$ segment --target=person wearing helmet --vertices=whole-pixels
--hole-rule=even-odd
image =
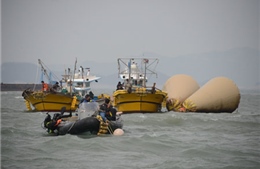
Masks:
[[[60,123],[61,123],[62,119],[61,120],[62,116],[60,113],[56,113],[54,114],[52,120],[49,114],[47,112],[47,117],[45,119],[44,123],[44,127],[47,128],[47,132],[50,133],[54,133],[54,132],[57,128]]]
[[[105,103],[103,103],[100,107],[100,115],[103,119],[111,121],[116,121],[116,116],[117,110],[114,108],[113,107],[110,102],[110,99],[109,98],[105,98]]]
[[[88,94],[86,94],[84,99],[81,100],[78,107],[80,107],[80,104],[86,102],[91,102],[92,101],[90,95]]]

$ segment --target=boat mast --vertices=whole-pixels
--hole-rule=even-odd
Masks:
[[[84,79],[84,69],[81,65],[80,67],[81,69],[82,79]]]
[[[77,62],[77,58],[76,58],[74,66],[74,70],[73,77],[73,81],[71,81],[70,86],[70,95],[72,95],[72,86],[74,81],[75,75],[76,66]]]
[[[84,68],[81,66],[80,65],[81,70],[82,78],[83,81],[81,82],[83,83],[82,86],[84,89],[86,87],[85,80]],[[81,91],[79,92],[81,96],[83,95],[83,91]]]
[[[48,80],[50,84],[51,80],[48,74],[46,69],[44,67],[41,60],[39,58],[38,61],[39,65],[40,63],[41,69],[43,71],[44,75],[46,75],[47,78]]]
[[[144,74],[143,87],[146,87],[146,67],[147,59],[142,60],[144,61],[144,66],[145,70]]]
[[[130,84],[131,72],[131,66],[132,62],[131,64],[132,57],[129,61],[128,65],[128,69],[129,75],[128,81]]]
[[[149,63],[149,59],[143,58],[142,60],[144,64],[144,75],[143,86],[146,87],[146,83],[147,71],[148,67],[147,69],[147,64]]]

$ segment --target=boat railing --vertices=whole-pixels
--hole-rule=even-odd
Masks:
[[[145,86],[147,87],[142,86],[138,86],[134,85],[133,87],[132,85],[132,92],[137,93],[155,93],[157,89],[158,90],[160,91],[162,91],[154,86]]]

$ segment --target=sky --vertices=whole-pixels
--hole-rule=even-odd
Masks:
[[[142,56],[146,53],[152,53],[156,55],[170,58],[191,55],[195,56],[202,53],[222,52],[238,48],[248,48],[259,50],[260,46],[259,40],[260,32],[260,2],[257,0],[2,0],[1,8],[2,36],[2,51],[1,62],[28,62],[37,64],[37,60],[41,59],[46,65],[55,63],[70,64],[74,63],[76,57],[78,61],[115,62],[118,57],[125,57]]]

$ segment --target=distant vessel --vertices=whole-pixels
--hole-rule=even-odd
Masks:
[[[75,95],[80,98],[85,96],[87,93],[87,92],[91,90],[91,86],[90,86],[92,82],[98,82],[98,80],[102,77],[98,77],[90,74],[90,68],[83,68],[81,65],[80,68],[79,67],[78,72],[75,72],[76,68],[76,63],[75,61],[75,66],[73,74],[69,68],[68,67],[68,71],[65,70],[65,73],[62,77],[61,84],[62,82],[62,92],[64,93],[68,93],[71,95]],[[88,70],[85,73],[84,69]]]
[[[118,58],[118,67],[119,71],[118,74],[121,80],[123,80],[123,88],[116,90],[113,94],[113,104],[120,112],[127,113],[154,113],[161,112],[162,106],[166,105],[167,93],[155,87],[156,83],[151,86],[146,85],[148,79],[147,75],[157,74],[151,68],[155,68],[159,60],[155,58],[148,58],[150,59],[142,58]]]
[[[65,71],[65,76],[64,74],[61,83],[61,91],[55,92],[49,90],[47,91],[42,91],[40,90],[36,91],[29,89],[24,90],[22,94],[25,100],[26,106],[28,110],[32,110],[31,105],[34,107],[34,111],[48,111],[59,112],[62,107],[66,107],[66,111],[75,111],[79,103],[82,98],[87,92],[91,90],[90,83],[95,82],[101,78],[90,74],[90,69],[88,68],[86,73],[84,72],[84,68],[81,66],[78,72],[75,74],[77,60],[75,62],[74,74],[68,68],[68,72]],[[42,71],[47,77],[51,84],[51,80],[49,76],[47,71],[43,65],[42,61],[39,59],[38,61]],[[99,101],[104,99],[99,97],[94,98]]]

